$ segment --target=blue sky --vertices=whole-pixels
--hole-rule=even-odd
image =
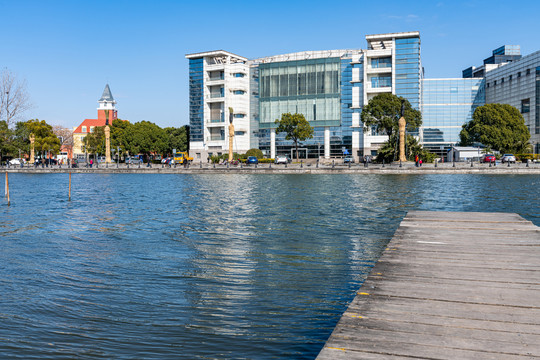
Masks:
[[[0,68],[7,68],[26,81],[34,108],[26,113],[25,119],[37,118],[73,128],[85,118],[96,118],[98,101],[107,82],[117,102],[119,117],[133,121],[148,120],[164,127],[188,124],[188,63],[184,54],[209,50],[222,49],[250,58],[307,50],[366,48],[365,35],[390,32],[421,31],[422,60],[427,78],[461,77],[461,70],[471,65],[480,65],[493,49],[505,44],[520,44],[523,56],[540,49],[540,4],[535,1],[340,1],[212,1],[139,1],[133,0],[53,1],[0,0]]]

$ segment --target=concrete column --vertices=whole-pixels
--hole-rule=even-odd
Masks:
[[[356,161],[359,161],[358,155],[358,151],[360,148],[360,132],[357,130],[359,129],[353,129],[352,134],[352,155]]]
[[[324,130],[324,156],[326,159],[330,158],[330,129],[329,127],[325,127]]]
[[[270,157],[274,159],[275,159],[276,153],[276,142],[275,136],[276,138],[276,133],[274,128],[272,128],[270,133],[271,141],[271,153]]]

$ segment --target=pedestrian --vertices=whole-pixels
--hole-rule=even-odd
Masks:
[[[422,159],[419,159],[419,165],[421,168],[422,164]]]
[[[90,168],[92,168],[93,163],[93,159],[90,159]]]
[[[415,166],[418,167],[419,165],[419,159],[418,155],[415,155]]]

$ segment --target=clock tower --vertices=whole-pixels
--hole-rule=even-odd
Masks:
[[[115,107],[116,102],[113,97],[108,84],[107,84],[100,99],[98,101],[99,105],[98,110],[98,120],[105,121],[107,125],[112,125],[113,120],[117,119],[117,110]]]

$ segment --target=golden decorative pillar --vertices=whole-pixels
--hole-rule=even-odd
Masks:
[[[35,138],[34,134],[30,134],[29,138],[30,142],[30,164],[34,164],[35,160],[35,155],[34,146]]]
[[[106,164],[110,164],[111,162],[110,140],[110,129],[109,125],[106,125],[104,129],[105,137],[106,148],[106,152],[105,156],[106,158],[105,160]]]
[[[399,159],[402,163],[406,161],[405,146],[405,137],[406,121],[405,119],[402,115],[398,122],[399,132]]]
[[[104,130],[105,136],[106,153],[105,155],[106,159],[105,160],[106,164],[110,164],[111,162],[110,149],[110,136],[109,117],[109,110],[105,110],[106,122]]]
[[[228,129],[229,135],[229,157],[228,161],[231,162],[233,161],[233,151],[234,131],[235,133],[233,122],[233,108],[229,106],[229,119],[230,123]]]

